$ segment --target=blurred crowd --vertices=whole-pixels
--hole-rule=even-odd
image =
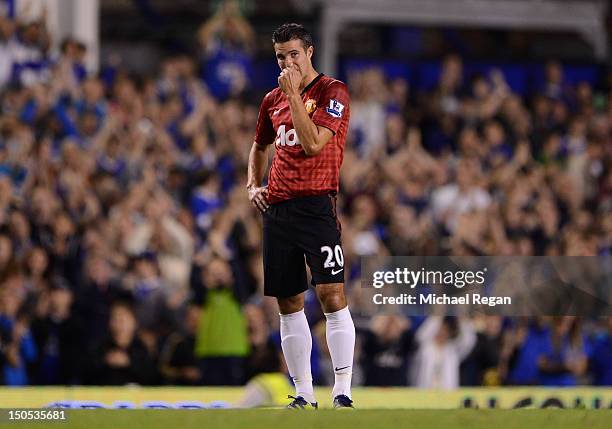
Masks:
[[[97,74],[88,74],[84,62],[87,46],[68,38],[54,54],[45,24],[0,17],[0,382],[7,385],[46,384],[179,384],[240,385],[260,372],[283,372],[276,303],[262,296],[261,216],[248,202],[245,190],[247,163],[259,106],[247,101],[245,74],[226,67],[227,57],[245,65],[249,47],[236,48],[253,35],[234,10],[231,19],[216,15],[200,30],[201,57],[175,56],[163,61],[157,74],[136,77],[116,64],[106,66]],[[465,77],[461,58],[451,55],[444,59],[438,85],[428,92],[413,91],[404,78],[389,80],[376,68],[353,72],[348,80],[351,92],[351,128],[342,170],[339,209],[347,268],[347,288],[358,331],[355,377],[356,384],[451,388],[461,385],[537,384],[556,385],[588,384],[612,385],[612,319],[584,320],[577,318],[504,318],[496,316],[409,318],[397,313],[360,318],[359,257],[373,255],[609,255],[612,248],[612,90],[583,83],[571,86],[564,78],[562,64],[547,64],[545,85],[523,98],[512,92],[501,72]],[[317,384],[330,383],[331,365],[324,338],[324,318],[311,290],[306,299],[314,338],[312,367]],[[221,88],[201,78],[206,65],[229,77]]]

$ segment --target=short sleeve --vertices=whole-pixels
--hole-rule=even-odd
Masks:
[[[312,116],[312,120],[315,125],[326,127],[336,134],[345,117],[349,112],[349,104],[350,100],[347,88],[345,84],[339,81],[333,81],[321,95],[319,101],[319,105]]]
[[[269,92],[264,98],[261,104],[259,111],[254,142],[260,145],[268,145],[273,143],[276,136],[273,125],[268,113],[272,100],[271,94]]]

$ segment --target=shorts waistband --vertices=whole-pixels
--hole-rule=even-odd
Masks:
[[[337,192],[328,192],[322,194],[312,195],[300,196],[281,201],[270,204],[273,206],[279,206],[287,204],[307,201],[316,200],[323,198],[337,198]]]

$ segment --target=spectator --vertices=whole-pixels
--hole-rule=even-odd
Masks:
[[[174,332],[167,338],[160,357],[160,371],[166,382],[170,384],[189,385],[195,385],[200,383],[201,377],[201,373],[195,353],[195,339],[201,315],[201,308],[196,305],[189,305],[186,309],[182,332]]]
[[[414,335],[410,328],[410,321],[402,316],[394,314],[392,315],[379,315],[372,318],[370,329],[363,334],[362,355],[362,365],[364,373],[364,384],[371,386],[403,386],[408,385],[408,377],[410,356],[414,349]]]
[[[234,280],[228,263],[219,258],[214,258],[207,265],[203,273],[203,285],[206,289],[203,311],[196,337],[196,354],[200,360],[203,383],[207,385],[240,385],[245,382],[246,358],[249,352],[246,321],[232,292],[232,284]]]
[[[385,113],[384,109],[387,98],[387,91],[384,82],[384,75],[380,69],[371,68],[353,76],[349,79],[349,83],[353,89],[351,109],[351,132],[353,139],[353,144],[360,158],[374,157],[384,148],[385,142]]]
[[[13,55],[12,51],[13,39],[15,32],[15,23],[8,15],[0,14],[0,87],[4,87],[11,79],[13,61],[12,56]]]
[[[540,92],[547,97],[554,100],[558,100],[568,104],[573,103],[573,92],[571,87],[567,83],[564,78],[563,69],[561,65],[558,61],[550,61],[545,65],[544,76],[544,82]]]
[[[590,356],[590,362],[589,364],[594,376],[593,384],[599,386],[612,386],[612,365],[609,364],[612,360],[612,317],[609,316],[603,320],[605,322],[603,326],[605,330],[598,339],[596,337]]]
[[[45,25],[46,17],[42,16],[39,20],[35,20],[23,23],[18,27],[14,44],[11,49],[12,53],[12,80],[20,83],[26,86],[32,86],[49,78],[51,65],[48,55],[48,51],[50,46],[50,38]]]
[[[155,363],[145,345],[137,336],[138,327],[136,318],[132,309],[128,304],[117,302],[111,308],[109,324],[109,336],[102,341],[92,352],[89,358],[91,365],[89,369],[89,383],[97,385],[123,385],[129,383],[136,383],[145,385],[153,384],[158,380],[155,368]]]
[[[251,74],[251,55],[255,35],[248,21],[242,16],[236,0],[224,0],[214,15],[201,26],[198,33],[198,38],[203,54],[203,61],[204,79],[215,98],[222,100],[240,95],[249,88]]]
[[[74,306],[76,315],[83,325],[82,330],[87,333],[83,339],[85,348],[89,349],[103,340],[107,333],[112,305],[115,301],[128,298],[130,293],[123,290],[108,261],[99,255],[92,255],[86,259],[83,285],[76,293]]]
[[[462,364],[461,371],[461,384],[471,386],[485,385],[486,386],[497,386],[501,385],[505,372],[505,368],[500,368],[500,356],[503,349],[504,342],[503,319],[501,316],[482,316],[474,319],[475,326],[477,330],[477,337],[475,346],[471,352]]]
[[[9,359],[8,353],[9,347],[12,343],[12,334],[7,326],[2,325],[0,328],[0,368],[4,369],[8,359]],[[6,385],[4,374],[3,370],[0,374],[0,385]]]
[[[149,200],[144,204],[143,211],[144,218],[135,226],[130,234],[124,238],[128,253],[135,255],[150,252],[156,255],[160,278],[166,286],[168,295],[185,293],[187,289],[194,245],[192,237],[182,224],[176,220],[173,212],[174,204],[167,194],[161,190],[151,191]]]
[[[25,296],[25,291],[21,274],[17,272],[8,276],[0,289],[0,329],[5,332],[4,364],[2,370],[5,384],[12,386],[21,386],[29,384],[31,380],[28,374],[29,369],[36,359],[38,352],[30,330],[29,315],[21,309]]]
[[[128,289],[131,290],[134,301],[134,310],[137,320],[139,328],[152,332],[167,333],[173,328],[173,321],[169,304],[169,291],[167,286],[161,278],[156,255],[152,253],[144,253],[133,258],[130,271],[125,280]]]
[[[13,246],[11,238],[8,234],[0,233],[0,278],[5,278],[16,270],[17,266],[13,254]]]
[[[476,340],[476,335],[470,321],[462,318],[429,316],[416,332],[416,340],[418,344],[417,356],[413,368],[414,382],[417,387],[426,388],[454,389],[459,386],[459,371],[461,362],[467,357],[474,347]]]
[[[220,194],[220,184],[218,179],[219,178],[207,171],[201,171],[198,175],[197,182],[197,186],[194,191],[191,201],[191,208],[192,214],[199,228],[205,233],[211,227],[213,214],[224,206]]]
[[[458,164],[456,170],[456,181],[437,189],[432,196],[432,208],[436,220],[451,232],[455,231],[459,217],[462,214],[485,209],[490,205],[491,198],[487,191],[478,185],[478,175],[477,164],[471,161],[465,160]]]
[[[34,320],[31,329],[39,352],[36,368],[36,383],[45,385],[54,384],[71,385],[81,383],[80,368],[82,368],[81,349],[83,345],[84,334],[81,330],[81,325],[73,314],[73,295],[65,281],[57,278],[49,293],[49,308],[47,314]]]
[[[581,376],[585,373],[587,365],[586,349],[586,345],[580,329],[580,320],[574,317],[566,316],[554,318],[549,334],[543,343],[543,347],[538,357],[538,366],[540,374],[540,380],[543,385],[550,386],[575,386],[577,383],[577,377]]]
[[[521,385],[533,385],[541,383],[538,365],[538,359],[544,346],[549,330],[542,319],[538,319],[530,323],[529,320],[521,319],[516,325],[510,335],[508,345],[504,352],[504,365],[508,367],[509,371],[507,381],[508,384]]]

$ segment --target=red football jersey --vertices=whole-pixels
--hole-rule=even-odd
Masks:
[[[315,125],[326,127],[334,133],[332,138],[316,156],[308,157],[299,142],[299,137],[293,125],[288,99],[278,86],[265,96],[260,107],[255,138],[256,143],[263,145],[275,143],[275,152],[269,174],[268,183],[268,202],[274,203],[300,196],[319,195],[338,191],[339,183],[339,175],[348,128],[350,115],[348,90],[345,83],[320,74],[302,91],[302,98],[311,119]]]

